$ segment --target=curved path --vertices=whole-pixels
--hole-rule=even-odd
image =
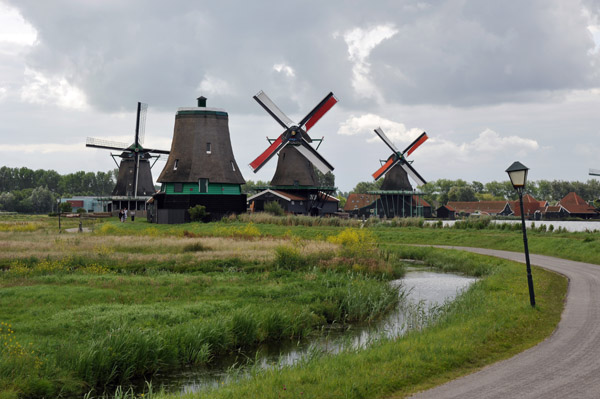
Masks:
[[[450,398],[472,399],[505,398],[537,398],[541,399],[588,398],[600,399],[600,265],[591,264],[538,255],[530,255],[531,264],[566,275],[570,279],[565,308],[560,322],[556,330],[549,338],[537,345],[511,358],[486,367],[479,371],[424,392],[419,393],[411,397],[420,399],[429,398],[441,399]],[[443,248],[463,250],[481,254],[494,256],[525,263],[524,254],[505,251],[461,247],[437,246]],[[525,267],[523,273],[524,285],[526,282]]]

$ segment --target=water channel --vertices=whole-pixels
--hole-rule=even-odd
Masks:
[[[245,375],[244,367],[237,368],[237,373],[230,372],[235,368],[247,363],[251,360],[255,368],[263,369],[291,365],[295,364],[313,353],[322,352],[334,354],[348,348],[363,348],[381,337],[394,338],[403,334],[411,324],[410,318],[414,316],[415,307],[419,309],[421,314],[426,313],[437,306],[452,300],[462,291],[466,289],[478,279],[468,277],[423,270],[408,271],[404,278],[390,282],[396,288],[401,299],[397,308],[380,321],[369,325],[342,326],[327,328],[320,337],[300,342],[288,342],[262,346],[250,360],[241,353],[204,368],[194,368],[180,372],[176,375],[162,376],[157,374],[152,380],[152,384],[155,388],[162,386],[168,392],[193,392],[216,387]]]
[[[528,229],[530,229],[533,223],[537,228],[544,224],[548,228],[551,224],[556,229],[560,227],[570,232],[600,231],[600,221],[595,220],[581,221],[565,221],[543,220],[534,221],[526,220],[525,222]],[[521,223],[521,220],[492,220],[492,223]],[[444,227],[450,227],[457,221],[453,220],[444,220],[443,223]]]

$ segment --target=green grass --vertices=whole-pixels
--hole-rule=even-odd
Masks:
[[[104,248],[98,253],[89,253],[86,240],[97,240],[97,235],[54,236],[43,231],[21,231],[4,234],[8,248],[26,241],[31,251],[43,252],[45,248],[59,248],[52,257],[3,258],[4,269],[0,275],[0,321],[10,323],[10,348],[0,350],[0,390],[10,397],[52,397],[82,394],[92,389],[99,392],[116,385],[127,384],[133,379],[192,365],[210,364],[212,360],[238,350],[251,351],[260,343],[303,338],[315,333],[328,323],[344,323],[377,319],[397,302],[399,296],[384,282],[403,273],[403,265],[396,261],[374,263],[359,256],[348,265],[343,258],[336,258],[337,245],[322,244],[329,252],[311,251],[304,239],[283,240],[287,245],[276,247],[269,238],[256,238],[256,227],[248,224],[233,227],[234,239],[212,240],[209,247],[194,237],[178,236],[177,240],[157,238],[156,244],[171,248],[160,262],[144,261],[145,250],[126,246],[137,234],[123,235],[123,247],[129,249],[128,256],[113,257],[119,247]],[[275,250],[271,260],[265,261],[214,257],[206,260],[194,258],[194,253],[211,255],[213,246],[248,248],[246,243],[259,239],[258,246],[271,245]],[[99,236],[102,241],[112,237],[105,232]]]
[[[502,260],[452,251],[443,251],[426,248],[398,249],[402,256],[420,258],[432,263],[444,262],[448,269],[481,272],[481,264],[486,265],[487,277],[474,285],[470,290],[422,325],[422,329],[412,332],[397,340],[379,342],[367,350],[349,351],[335,356],[327,355],[316,356],[297,366],[258,372],[250,379],[224,386],[217,390],[187,395],[186,398],[225,398],[244,397],[269,398],[292,397],[321,398],[357,398],[400,397],[460,376],[495,361],[509,357],[535,344],[549,335],[559,321],[566,289],[566,280],[558,275],[535,268],[538,304],[534,310],[529,306],[527,289],[524,279],[522,265]],[[171,395],[160,394],[158,398],[175,398]]]
[[[375,223],[360,230],[346,228],[359,222],[297,218],[239,221],[177,225],[151,225],[142,220],[123,224],[111,219],[95,227],[93,234],[56,235],[54,218],[18,216],[8,220],[0,236],[7,249],[0,257],[0,321],[9,322],[15,338],[13,352],[0,351],[0,398],[64,396],[115,389],[114,384],[126,384],[132,378],[175,369],[187,365],[201,365],[237,349],[252,350],[258,343],[306,337],[327,323],[363,321],[379,317],[398,299],[385,282],[403,273],[402,258],[420,259],[439,269],[484,278],[421,330],[396,341],[381,342],[367,350],[344,353],[338,356],[314,355],[297,367],[256,372],[254,378],[228,385],[217,391],[195,395],[202,397],[305,397],[381,397],[398,396],[448,380],[532,346],[550,334],[560,318],[567,282],[561,277],[534,267],[538,308],[530,309],[522,265],[467,253],[403,246],[408,243],[475,246],[522,251],[522,232],[474,224],[464,229],[425,228],[421,220]],[[531,252],[600,264],[599,233],[528,232]]]

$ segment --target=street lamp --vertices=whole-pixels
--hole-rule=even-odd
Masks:
[[[506,171],[508,174],[512,184],[519,196],[522,225],[523,237],[526,262],[528,286],[531,306],[535,308],[535,298],[530,262],[526,229],[525,223],[523,201],[523,190],[526,184],[527,174],[529,169],[519,162],[514,162]]]

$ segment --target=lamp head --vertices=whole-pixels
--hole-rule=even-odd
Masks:
[[[521,190],[525,187],[527,178],[527,174],[529,169],[524,165],[517,161],[516,160],[506,171],[510,177],[511,183],[516,190]]]

